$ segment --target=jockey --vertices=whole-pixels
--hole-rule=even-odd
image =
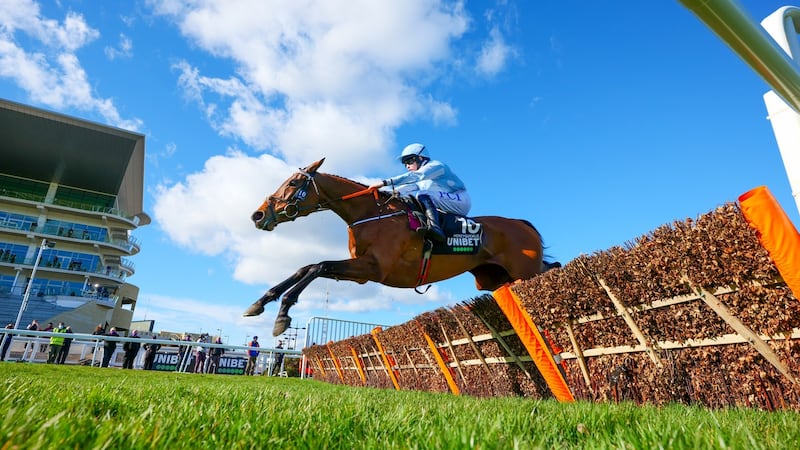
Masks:
[[[369,187],[375,189],[387,186],[397,187],[401,195],[414,196],[423,207],[428,223],[426,228],[421,228],[417,231],[438,242],[445,242],[445,236],[440,226],[437,208],[443,211],[465,216],[469,213],[471,206],[471,200],[462,181],[452,171],[447,165],[439,161],[431,159],[424,145],[415,143],[405,147],[398,158],[405,166],[408,172],[386,179]]]

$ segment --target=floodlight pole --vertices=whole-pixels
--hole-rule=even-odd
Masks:
[[[14,328],[19,330],[19,326],[23,313],[27,307],[32,287],[36,272],[40,263],[43,252],[46,247],[55,247],[55,242],[48,242],[46,238],[43,239],[38,251],[37,257],[32,270],[31,275],[25,290]]]

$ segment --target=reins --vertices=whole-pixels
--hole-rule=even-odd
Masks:
[[[379,194],[378,189],[366,188],[366,189],[349,194],[343,196],[338,199],[341,200],[347,200],[353,198],[371,193],[373,193],[374,198],[377,202],[379,199]]]
[[[327,203],[331,203],[337,201],[347,200],[372,193],[377,205],[380,208],[378,189],[369,188],[345,195],[337,199],[328,201]],[[382,214],[357,220],[347,225],[351,227],[364,223],[407,214],[402,209],[388,214]]]

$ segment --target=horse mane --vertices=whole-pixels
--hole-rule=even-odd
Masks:
[[[354,184],[361,186],[365,188],[369,187],[367,185],[356,181],[346,177],[339,175],[327,173],[318,173],[318,174],[327,176]]]

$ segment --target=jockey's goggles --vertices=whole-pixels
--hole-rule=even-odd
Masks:
[[[417,161],[418,155],[410,155],[403,157],[401,160],[402,164],[407,165],[413,163]]]

